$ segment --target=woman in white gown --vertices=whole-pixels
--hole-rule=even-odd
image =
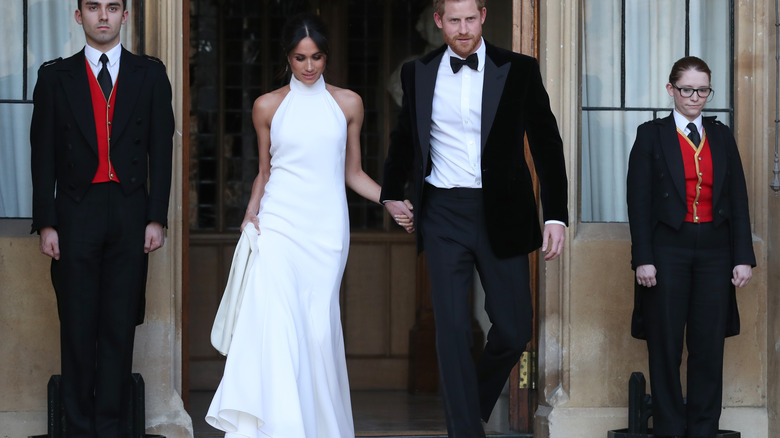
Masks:
[[[362,100],[356,93],[325,83],[323,76],[328,50],[322,24],[314,15],[295,16],[285,27],[283,38],[288,70],[292,73],[289,85],[263,95],[255,101],[252,115],[259,147],[259,169],[241,228],[253,224],[258,230],[257,251],[250,262],[247,284],[236,322],[222,380],[205,418],[210,425],[226,432],[226,437],[325,438],[354,437],[343,337],[340,320],[339,289],[349,247],[349,222],[344,184],[375,203],[379,201],[380,187],[362,171],[359,141],[363,118]],[[394,219],[410,233],[413,229],[412,214]]]

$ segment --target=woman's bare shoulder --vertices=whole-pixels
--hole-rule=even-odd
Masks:
[[[276,111],[290,90],[290,86],[285,86],[264,94],[258,97],[255,101],[252,109],[260,114],[272,116]]]
[[[352,114],[363,111],[363,105],[362,98],[355,92],[345,88],[341,88],[330,84],[326,84],[327,89],[334,98],[338,104],[346,114]]]

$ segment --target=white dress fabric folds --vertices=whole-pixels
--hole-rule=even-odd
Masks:
[[[341,109],[327,90],[322,76],[313,86],[307,86],[292,77],[290,90],[273,117],[271,127],[271,171],[261,203],[256,254],[250,259],[244,291],[235,323],[223,377],[205,419],[210,425],[226,432],[226,438],[325,438],[354,437],[354,433],[339,305],[339,291],[349,246],[349,226],[345,187],[346,119]]]
[[[253,257],[257,252],[257,244],[258,232],[254,225],[250,223],[243,230],[235,250],[227,283],[211,331],[211,343],[223,356],[228,354],[234,328],[244,291],[247,287],[247,282],[249,275],[249,267]]]

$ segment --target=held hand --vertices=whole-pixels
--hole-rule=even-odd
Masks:
[[[401,216],[396,216],[395,219],[396,223],[402,227],[408,232],[406,233],[410,233],[414,232],[414,224],[413,219],[412,219],[405,215],[399,215]]]
[[[655,266],[651,264],[641,265],[636,268],[636,279],[638,284],[644,287],[653,287],[657,285],[656,276],[657,272]]]
[[[405,228],[407,233],[411,233],[415,231],[414,224],[414,220],[413,216],[404,216],[403,218],[399,218],[398,224]],[[403,202],[409,211],[413,213],[414,208],[411,202],[407,198]]]
[[[565,228],[563,225],[555,223],[550,223],[545,225],[543,235],[542,251],[546,253],[544,259],[547,261],[553,260],[563,253],[565,238]]]
[[[50,257],[56,260],[60,260],[60,252],[58,238],[58,232],[52,227],[46,227],[40,230],[40,234],[39,245],[41,253]]]
[[[414,230],[414,216],[412,212],[413,208],[412,204],[407,200],[403,201],[388,201],[384,203],[385,207],[397,224],[405,228],[408,233],[412,233]]]
[[[752,277],[752,267],[749,265],[736,265],[733,270],[733,274],[732,283],[737,287],[742,287],[748,284]]]
[[[144,252],[148,254],[158,249],[163,246],[164,242],[164,238],[163,227],[159,222],[150,222],[146,227],[145,231],[145,235]]]

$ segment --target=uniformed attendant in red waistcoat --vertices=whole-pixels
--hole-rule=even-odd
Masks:
[[[632,265],[636,278],[636,295],[632,335],[647,340],[655,437],[715,438],[721,411],[724,339],[739,333],[739,319],[734,288],[744,286],[750,281],[756,261],[753,251],[746,184],[738,149],[732,131],[713,117],[702,117],[703,107],[712,94],[710,69],[702,59],[690,56],[679,60],[673,65],[666,88],[674,103],[674,110],[668,117],[647,122],[640,126],[630,155],[627,184],[627,200],[632,246]],[[680,375],[684,334],[687,338],[688,359],[687,390],[682,389]]]
[[[31,153],[33,188],[33,231],[40,234],[40,252],[52,258],[51,275],[57,298],[61,333],[62,388],[68,437],[126,437],[126,404],[131,398],[130,380],[135,327],[142,321],[148,254],[163,246],[171,180],[173,119],[171,87],[163,64],[157,59],[134,55],[121,47],[119,32],[128,17],[125,0],[78,0],[75,20],[84,27],[86,48],[71,57],[48,62],[40,68],[33,97],[34,107],[31,128]]]

